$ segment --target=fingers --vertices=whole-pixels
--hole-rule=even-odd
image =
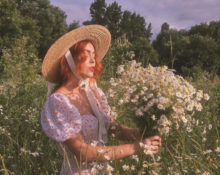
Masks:
[[[161,137],[157,136],[152,136],[151,138],[150,136],[151,142],[151,144],[154,145],[154,144],[157,145],[159,144],[159,146],[163,146],[162,145]]]
[[[152,152],[154,154],[158,153],[159,149],[159,147],[155,146],[154,147],[153,146],[151,150]]]
[[[162,145],[161,138],[158,136],[154,136],[144,139],[144,143],[147,145],[149,145],[161,147]]]
[[[160,148],[161,144],[161,143],[157,141],[153,141],[152,140],[151,145],[155,146],[159,146]]]

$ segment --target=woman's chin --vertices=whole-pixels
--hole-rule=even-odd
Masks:
[[[83,74],[80,76],[84,79],[91,78],[93,78],[94,74],[92,73],[90,74]]]

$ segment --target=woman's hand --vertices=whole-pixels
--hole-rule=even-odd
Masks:
[[[147,146],[144,146],[144,151],[147,155],[148,152],[149,154],[151,153],[155,154],[158,153],[159,147],[161,147],[162,143],[161,141],[161,137],[157,136],[153,136],[143,139],[143,144]]]

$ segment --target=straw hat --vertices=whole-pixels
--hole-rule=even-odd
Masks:
[[[87,25],[89,26],[84,26],[71,31],[67,33],[62,36],[57,40],[52,45],[47,52],[45,57],[44,58],[42,66],[42,71],[43,75],[47,81],[54,83],[59,83],[60,75],[59,71],[60,67],[59,62],[61,57],[67,52],[69,48],[78,42],[84,40],[91,40],[95,45],[97,51],[98,57],[97,56],[98,61],[101,61],[107,52],[109,48],[111,40],[111,35],[109,31],[104,27],[100,25]]]

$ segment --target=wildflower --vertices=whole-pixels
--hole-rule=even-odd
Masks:
[[[210,97],[208,94],[204,94],[204,99],[208,101]]]
[[[145,91],[146,91],[149,89],[145,86],[141,88]]]
[[[124,103],[123,99],[120,99],[118,103],[120,105]]]
[[[130,166],[129,168],[129,165],[126,165],[126,164],[122,166],[123,170],[125,171],[129,170]]]
[[[186,128],[187,132],[192,132],[192,128],[189,126]]]
[[[39,156],[39,153],[38,152],[34,152],[30,154],[33,155],[35,157]]]
[[[160,97],[159,99],[159,103],[165,104],[166,103],[170,102],[170,100],[169,99],[164,97]]]
[[[135,112],[137,116],[143,116],[143,114],[142,109],[137,109],[139,110],[135,110],[137,111]]]
[[[179,92],[177,92],[176,95],[177,97],[182,98],[183,97],[181,93]]]
[[[207,140],[207,138],[205,136],[202,140],[202,142],[206,142]]]
[[[94,140],[93,142],[92,140],[91,146],[96,147],[98,143],[98,141]]]
[[[208,154],[212,152],[212,150],[208,149],[210,150],[207,150],[203,151],[203,153],[204,155]]]
[[[148,101],[148,98],[145,96],[143,96],[143,100],[146,101]]]
[[[158,109],[163,110],[165,110],[165,107],[161,104],[159,104],[157,105]]]
[[[165,127],[161,129],[161,133],[167,135],[169,132],[169,127]]]
[[[151,93],[147,95],[147,98],[152,98],[154,96],[153,93]]]
[[[159,155],[157,158],[157,161],[160,161],[161,159],[161,157]]]
[[[92,175],[97,175],[98,173],[97,169],[94,167],[92,167],[91,171]]]
[[[195,106],[197,110],[197,111],[201,111],[202,109],[202,105],[200,103],[196,103],[198,104],[195,104]]]
[[[193,109],[193,105],[191,104],[187,106],[187,110],[190,111],[194,110]]]
[[[152,175],[158,175],[158,173],[153,170],[151,171]]]
[[[152,150],[153,146],[151,146],[145,145],[144,149],[144,153],[147,155],[152,155],[154,153],[150,150]]]
[[[117,83],[116,83],[114,78],[111,78],[110,80],[111,86],[114,86],[112,87],[117,86]]]
[[[132,99],[131,101],[132,103],[136,103],[137,101],[137,99]]]
[[[154,104],[153,100],[152,100],[150,101],[149,101],[147,105],[148,107],[152,107]]]
[[[139,146],[142,148],[144,148],[145,144],[141,142],[140,141]]]
[[[142,175],[147,173],[146,172],[142,170],[140,171],[138,171],[138,175]]]
[[[104,157],[106,160],[110,160],[110,157],[108,155],[104,155]]]
[[[133,165],[131,165],[131,170],[135,170],[135,166]]]
[[[156,119],[155,115],[153,115],[151,116],[152,120],[156,120]]]
[[[138,156],[137,155],[133,155],[130,157],[138,162],[139,160]]]
[[[142,166],[145,168],[149,167],[148,166],[146,162],[144,162]]]
[[[200,173],[201,171],[197,168],[195,171],[196,173]]]
[[[219,153],[220,153],[220,146],[216,148],[215,151]]]
[[[108,173],[109,172],[111,172],[115,169],[113,167],[108,164],[107,165],[106,169]]]
[[[101,164],[98,164],[97,167],[100,171],[101,170],[105,167]]]
[[[139,93],[140,95],[144,95],[145,93],[142,89]]]
[[[213,129],[212,128],[212,124],[209,124],[208,127],[209,130]]]
[[[181,116],[183,117],[181,118],[184,123],[188,123],[186,122],[188,121],[185,116]]]
[[[25,149],[26,148],[21,148],[20,151],[24,153],[29,153],[31,152]]]

